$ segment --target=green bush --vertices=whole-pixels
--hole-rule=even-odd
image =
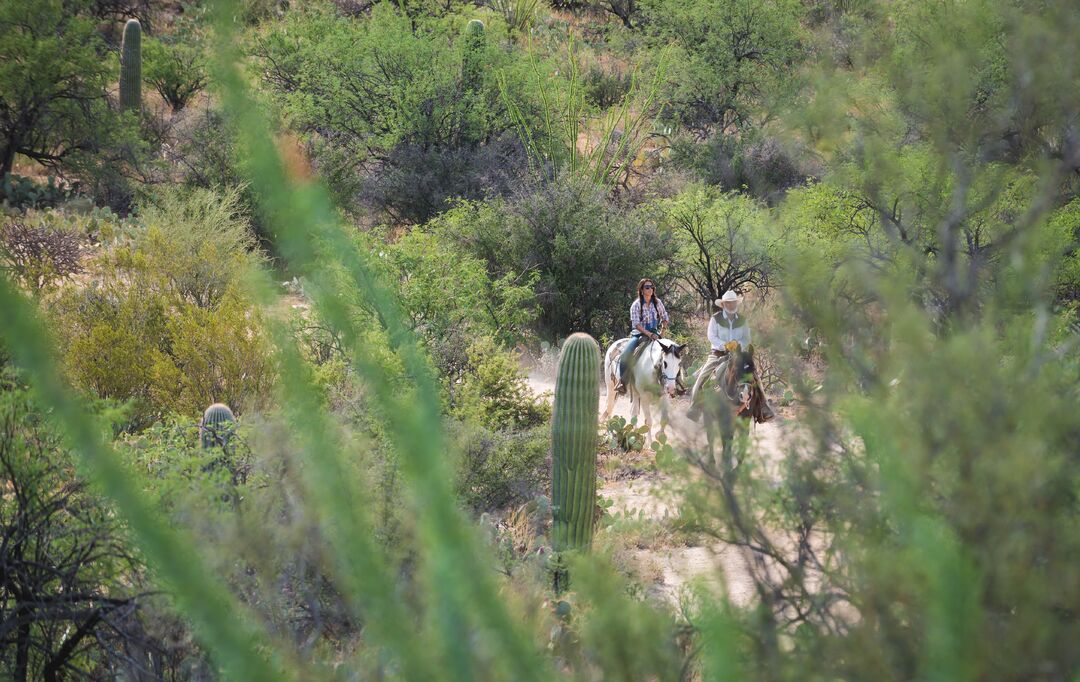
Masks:
[[[175,112],[184,109],[207,84],[207,77],[205,63],[200,46],[192,43],[193,36],[185,35],[180,39],[166,42],[159,39],[149,38],[143,41],[143,79],[150,83]]]
[[[413,330],[423,341],[443,378],[452,384],[458,381],[471,363],[468,353],[471,345],[490,337],[505,345],[517,344],[525,339],[537,315],[533,286],[537,277],[508,272],[497,277],[490,276],[483,260],[464,249],[438,230],[437,222],[422,229],[414,229],[384,248],[390,262],[390,276],[394,281]]]
[[[305,136],[316,162],[334,184],[334,193],[347,199],[351,205],[367,205],[396,222],[422,223],[447,207],[447,201],[457,197],[479,199],[490,193],[509,194],[527,174],[526,156],[510,132],[512,127],[495,78],[502,77],[517,97],[530,102],[524,78],[526,66],[499,47],[499,36],[489,27],[487,41],[475,47],[452,22],[412,16],[392,3],[380,2],[363,21],[342,20],[329,7],[291,10],[282,22],[260,38],[254,49],[265,85],[281,105],[291,125]],[[478,80],[461,76],[465,62],[483,64]]]
[[[450,420],[447,425],[449,439],[455,452],[460,453],[456,483],[458,494],[466,506],[475,513],[492,512],[527,502],[547,489],[550,432],[542,426],[516,431],[488,427],[470,420]]]
[[[593,65],[584,74],[585,99],[594,106],[602,110],[607,109],[621,102],[630,91],[632,84],[632,77],[617,70],[610,70]]]
[[[131,271],[138,274],[142,288],[178,297],[201,308],[214,308],[231,291],[235,293],[245,270],[264,262],[264,256],[256,249],[257,243],[243,215],[238,189],[226,189],[220,193],[203,190],[169,190],[157,195],[140,210],[139,230],[132,232],[132,238],[118,243],[103,258],[103,267]]]
[[[738,138],[722,135],[714,136],[702,143],[689,137],[678,137],[673,144],[672,163],[692,169],[709,185],[715,185],[725,190],[746,192],[773,205],[779,202],[789,189],[805,184],[810,173],[801,160],[793,151],[785,148],[778,139],[759,134],[749,134]]]
[[[244,603],[294,646],[306,645],[320,651],[350,645],[359,635],[359,624],[348,615],[340,593],[334,588],[325,558],[327,542],[303,510],[310,504],[294,470],[301,464],[280,417],[253,415],[239,426],[227,449],[201,449],[196,419],[170,418],[124,440],[120,452],[141,475],[140,483],[171,522],[190,531],[214,566],[214,570],[244,595]],[[146,604],[141,617],[163,631],[153,649],[163,668],[181,671],[213,668],[204,651],[194,643],[188,624],[172,620],[166,604]],[[364,455],[355,457],[350,474],[374,487],[374,479],[359,475],[373,468],[374,458]],[[388,541],[401,542],[382,527],[377,532]],[[270,583],[261,584],[256,575],[272,576]],[[392,500],[396,490],[388,490],[384,496]],[[275,518],[271,525],[258,519]]]
[[[641,4],[643,29],[651,43],[662,47],[674,43],[670,69],[660,99],[664,104],[663,117],[700,139],[756,128],[755,123],[775,87],[790,87],[791,81],[782,78],[804,58],[800,43],[800,5],[792,0],[775,0],[749,5],[738,0],[644,0]]]
[[[471,339],[467,348],[468,364],[460,379],[451,385],[450,438],[454,451],[459,453],[457,492],[470,509],[477,513],[499,510],[529,500],[544,490],[548,475],[547,457],[549,449],[547,426],[552,409],[543,397],[534,394],[528,384],[516,353],[504,349],[490,336]]]
[[[541,425],[549,419],[551,414],[550,406],[541,398],[536,397],[528,385],[516,353],[502,349],[493,339],[484,337],[472,340],[468,348],[468,367],[458,386],[453,388],[453,411],[463,418],[474,420],[490,429],[526,429]]]
[[[778,265],[777,252],[778,235],[771,229],[772,218],[765,206],[751,198],[733,193],[721,193],[708,188],[690,186],[676,197],[654,203],[658,219],[670,235],[677,249],[673,269],[706,309],[711,311],[715,300],[728,290],[743,291],[751,287],[766,293],[777,284]]]
[[[437,229],[472,254],[484,260],[495,277],[524,272],[538,272],[535,289],[540,308],[538,331],[546,337],[564,336],[575,331],[587,331],[598,337],[606,333],[622,337],[629,328],[629,308],[639,278],[649,276],[661,283],[660,297],[668,298],[663,286],[667,259],[673,254],[674,244],[642,213],[612,205],[602,190],[588,180],[570,176],[510,200],[461,205],[436,221]]]
[[[4,66],[0,73],[0,101],[5,113],[0,119],[0,178],[11,172],[17,153],[54,166],[99,147],[101,139],[110,135],[110,128],[119,118],[109,105],[107,94],[110,83],[110,68],[104,57],[106,50],[93,22],[79,12],[87,3],[77,2],[70,7],[58,2],[41,3],[34,0],[13,0],[0,5],[0,61]]]
[[[227,402],[240,410],[261,405],[268,399],[274,376],[260,314],[243,293],[240,278],[245,269],[262,260],[251,248],[254,240],[245,223],[236,217],[236,193],[220,196],[198,191],[163,195],[158,205],[147,207],[139,224],[106,248],[91,265],[89,285],[66,287],[50,305],[54,330],[64,354],[65,366],[76,385],[100,397],[137,402],[133,425],[142,425],[171,412],[195,416],[211,402]]]

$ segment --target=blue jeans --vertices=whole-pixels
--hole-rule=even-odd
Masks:
[[[625,385],[629,383],[629,379],[627,372],[630,360],[636,348],[642,340],[648,338],[643,334],[634,330],[631,334],[630,340],[620,355],[619,364],[619,374],[621,382]],[[656,326],[646,327],[647,332],[656,333]]]

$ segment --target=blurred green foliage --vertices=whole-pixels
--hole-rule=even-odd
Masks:
[[[210,102],[134,123],[108,113],[109,66],[86,4],[10,2],[0,90],[2,113],[27,110],[24,92],[43,101],[32,139],[66,177],[84,179],[98,203],[141,196],[129,219],[74,208],[12,217],[86,237],[79,272],[40,286],[17,274],[0,277],[0,361],[21,371],[0,390],[3,523],[50,495],[71,494],[54,534],[26,539],[52,571],[86,538],[106,537],[124,560],[91,554],[65,577],[131,603],[131,615],[69,657],[65,674],[102,678],[353,679],[473,679],[1072,680],[1080,669],[1077,506],[1080,487],[1080,354],[1077,347],[1080,9],[1065,0],[606,3],[611,22],[577,8],[536,9],[531,36],[466,3],[311,2],[300,5],[216,2]],[[633,285],[651,275],[680,324],[694,325],[695,304],[732,285],[752,291],[754,335],[785,385],[786,421],[763,448],[741,438],[729,469],[706,448],[657,443],[655,493],[670,502],[671,519],[599,524],[594,554],[553,555],[547,541],[548,405],[529,388],[514,348],[580,331],[623,336]],[[26,603],[5,569],[0,611],[0,671],[32,679],[80,628],[68,615],[29,628],[37,649],[24,653]],[[634,552],[709,551],[712,571],[668,603],[653,599],[664,569],[631,563]],[[238,410],[237,448],[201,450],[193,420],[217,399]],[[59,64],[73,65],[87,109],[54,98]],[[464,25],[479,15],[487,26],[482,55],[466,67]],[[38,602],[72,594],[72,585],[46,579],[35,587]],[[626,85],[664,63],[654,94]],[[605,75],[578,83],[576,55]],[[625,169],[614,185],[578,170]],[[556,597],[551,577],[570,573],[572,589]],[[616,159],[624,141],[651,161]],[[253,218],[276,260],[264,256],[249,224]],[[615,422],[612,436],[630,445],[631,428]],[[162,45],[181,34],[164,23]]]

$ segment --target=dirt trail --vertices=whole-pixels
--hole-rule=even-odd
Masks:
[[[700,579],[707,587],[725,591],[735,605],[748,606],[754,599],[753,586],[746,569],[746,559],[737,548],[714,541],[705,544],[690,546],[669,546],[631,549],[637,565],[647,568],[646,573],[656,577],[649,589],[650,595],[675,605],[689,582]],[[676,516],[678,503],[665,488],[666,478],[654,470],[640,476],[629,478],[605,478],[598,492],[603,497],[612,501],[611,512],[626,512],[657,521]],[[785,435],[783,421],[779,420],[752,428],[751,453],[767,466],[776,466],[782,459],[782,449]],[[669,439],[676,446],[701,446],[705,442],[700,425],[686,418],[688,399],[682,398],[673,401],[667,433]],[[528,369],[528,383],[535,392],[554,394],[554,368],[542,362]],[[613,414],[630,419],[630,403],[624,396],[616,401]],[[599,407],[601,415],[606,406],[607,396],[602,386]],[[659,415],[653,414],[655,424],[659,424]]]

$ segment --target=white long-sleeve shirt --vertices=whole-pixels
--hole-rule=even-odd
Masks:
[[[732,314],[729,318],[727,311],[722,310],[711,317],[708,327],[707,336],[714,350],[723,350],[726,343],[733,341],[739,342],[742,347],[746,348],[751,342],[751,332],[745,318],[737,313]]]

